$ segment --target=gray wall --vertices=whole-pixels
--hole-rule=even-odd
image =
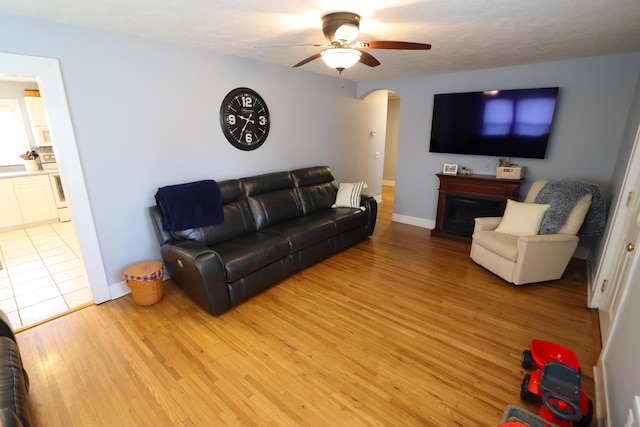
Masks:
[[[366,180],[376,195],[380,194],[382,171],[372,159],[377,144],[368,137],[373,121],[386,114],[386,103],[374,97],[357,101],[355,84],[349,81],[341,91],[338,79],[287,67],[282,67],[109,33],[4,14],[0,14],[0,52],[56,58],[60,63],[80,158],[107,279],[110,284],[120,282],[124,267],[140,260],[159,257],[159,249],[145,209],[154,203],[157,187],[207,178],[218,180],[321,164],[331,165],[338,181]],[[221,132],[218,118],[221,101],[230,90],[241,86],[250,87],[262,95],[269,106],[272,122],[269,138],[263,146],[252,152],[238,151],[227,142]],[[64,165],[65,158],[57,158]]]

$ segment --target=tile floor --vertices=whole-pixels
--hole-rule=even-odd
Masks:
[[[7,313],[14,329],[30,326],[43,320],[63,313],[92,301],[92,296],[74,226],[72,222],[63,222],[0,233],[0,309]]]

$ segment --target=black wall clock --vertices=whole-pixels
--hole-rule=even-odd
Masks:
[[[227,94],[222,103],[220,110],[220,125],[225,136],[230,143],[237,148],[243,150],[253,150],[261,146],[265,141],[268,135],[270,127],[270,121],[269,112],[266,104],[262,97],[254,91],[248,88],[236,88]]]

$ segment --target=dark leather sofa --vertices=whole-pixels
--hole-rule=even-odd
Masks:
[[[373,197],[361,195],[361,206],[365,209],[341,207],[332,209],[338,189],[329,166],[319,166],[218,182],[222,195],[224,223],[179,231],[167,232],[161,210],[157,205],[149,208],[154,228],[161,245],[162,258],[173,281],[192,299],[211,314],[218,315],[301,270],[364,240],[373,233],[377,214],[377,203]]]
[[[5,313],[0,310],[0,426],[7,426],[26,427],[31,426],[31,419],[28,402],[28,390],[29,386],[27,374],[23,367],[21,357],[15,337],[10,323]]]

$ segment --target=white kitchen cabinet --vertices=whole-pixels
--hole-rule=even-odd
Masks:
[[[32,176],[12,178],[13,186],[24,224],[53,220],[58,218],[58,212],[48,175],[38,175]]]
[[[14,227],[23,224],[23,220],[17,198],[13,186],[12,179],[0,179],[0,206],[2,207],[0,210],[0,229],[7,227]]]
[[[27,96],[25,99],[25,103],[27,107],[30,122],[32,126],[48,126],[46,115],[46,110],[45,105],[41,97]]]
[[[25,103],[27,107],[28,114],[35,143],[37,147],[52,146],[52,141],[48,125],[45,103],[42,98],[33,96],[27,96],[25,99]]]

